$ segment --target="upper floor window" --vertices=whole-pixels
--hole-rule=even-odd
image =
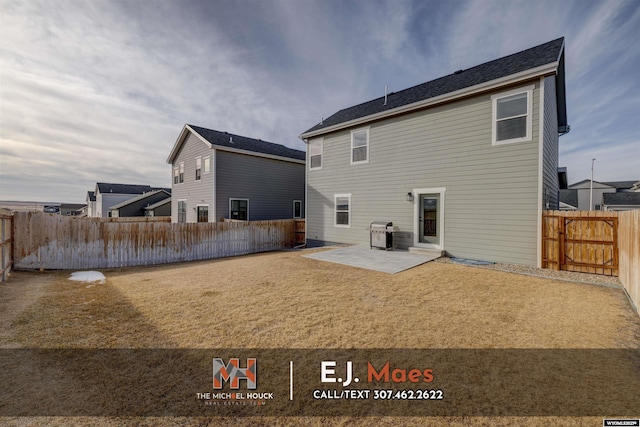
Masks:
[[[179,168],[177,167],[173,170],[174,173],[173,178],[173,182],[174,184],[178,184],[179,182]]]
[[[365,129],[361,129],[355,130],[351,132],[351,164],[362,163],[367,163],[369,155],[369,129],[367,128]]]
[[[204,164],[204,174],[206,174],[210,173],[211,158],[208,156],[203,158]]]
[[[184,181],[184,162],[181,162],[179,165],[179,183],[183,183]]]
[[[300,200],[294,200],[293,203],[293,218],[301,218],[302,216],[302,201]]]
[[[198,181],[201,179],[202,171],[202,158],[198,157],[197,159],[196,157],[195,179],[196,181]]]
[[[309,169],[321,169],[322,167],[323,143],[323,139],[317,139],[311,141],[308,146],[309,154]]]
[[[533,85],[528,87],[514,90],[492,96],[492,112],[493,116],[492,135],[492,144],[496,145],[500,144],[527,141],[531,140],[532,136],[532,101]]]

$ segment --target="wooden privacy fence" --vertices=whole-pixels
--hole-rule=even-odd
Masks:
[[[619,272],[618,223],[618,216],[617,212],[601,211],[545,211],[543,215],[542,256],[542,268],[617,276]]]
[[[623,285],[634,304],[639,315],[640,313],[640,210],[633,210],[631,211],[619,212],[619,257],[620,261],[619,276],[619,280]]]
[[[5,282],[7,279],[11,271],[13,262],[13,242],[12,233],[13,235],[12,226],[12,216],[11,211],[4,209],[0,209],[0,255],[1,279],[0,277],[1,282]]]
[[[29,212],[15,212],[14,217],[15,242],[14,269],[87,269],[149,265],[217,258],[290,248],[295,244],[295,219],[266,221],[180,224],[161,222],[103,222],[98,219],[76,218]]]

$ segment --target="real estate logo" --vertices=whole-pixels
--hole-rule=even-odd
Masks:
[[[213,358],[213,389],[222,389],[225,382],[229,382],[230,389],[236,390],[240,388],[240,380],[246,380],[246,389],[255,390],[257,387],[257,362],[256,358],[246,358],[246,368],[240,368],[240,358],[230,358],[228,364],[225,364],[222,358]]]

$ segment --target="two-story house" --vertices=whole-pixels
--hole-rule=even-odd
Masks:
[[[305,152],[270,142],[186,124],[177,139],[167,160],[172,166],[172,222],[215,222],[225,219],[251,221],[276,219],[299,218],[304,217],[305,171]]]
[[[564,38],[544,44],[357,105],[339,111],[300,135],[307,145],[307,242],[311,245],[329,242],[368,245],[370,222],[390,221],[400,229],[394,237],[398,247],[435,249],[461,258],[532,265],[541,265],[541,218],[543,209],[558,209],[558,138],[569,130],[566,111],[564,56]]]

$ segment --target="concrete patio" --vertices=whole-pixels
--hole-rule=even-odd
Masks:
[[[417,266],[441,257],[438,253],[420,252],[410,252],[406,250],[397,250],[387,251],[362,245],[357,245],[304,255],[304,257],[356,267],[387,273],[394,274]]]

